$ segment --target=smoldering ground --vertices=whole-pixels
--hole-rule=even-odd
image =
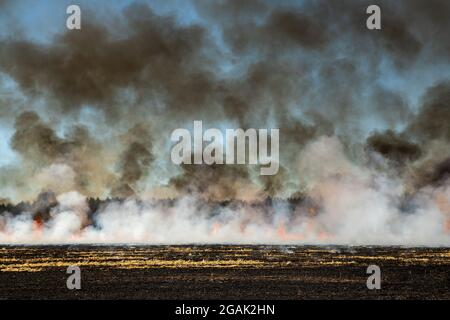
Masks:
[[[0,168],[1,196],[6,208],[1,215],[0,232],[2,242],[148,242],[152,243],[215,242],[289,242],[383,244],[449,244],[450,199],[448,185],[450,99],[448,26],[450,19],[450,5],[445,1],[382,1],[383,31],[374,33],[365,28],[367,1],[307,1],[299,2],[239,1],[190,2],[186,3],[195,13],[190,21],[181,21],[176,9],[162,14],[157,6],[141,2],[125,6],[107,18],[96,12],[95,5],[84,5],[82,32],[61,31],[40,41],[19,31],[27,28],[19,21],[3,20],[9,31],[0,38],[0,120],[14,158]],[[280,171],[275,177],[259,177],[256,166],[174,166],[170,161],[170,131],[186,126],[199,119],[213,128],[280,128]],[[10,209],[22,201],[35,202],[41,192],[55,193],[43,220],[31,204],[19,212]],[[87,204],[90,197],[118,197],[94,210]],[[8,1],[0,3],[4,15],[17,13],[18,7]],[[286,199],[300,198],[294,204]]]

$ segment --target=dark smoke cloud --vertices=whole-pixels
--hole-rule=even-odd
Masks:
[[[420,147],[416,144],[407,140],[406,138],[396,133],[391,130],[387,130],[386,132],[380,133],[375,133],[370,136],[367,140],[367,145],[370,150],[377,152],[383,156],[388,159],[396,162],[403,165],[406,161],[412,161],[416,160],[421,156],[422,152]]]
[[[269,51],[270,52],[277,48],[283,51],[296,47],[308,49],[316,49],[323,48],[326,44],[329,36],[326,31],[326,26],[322,23],[318,23],[316,19],[305,15],[298,11],[286,11],[276,10],[271,13],[263,25],[256,24],[243,26],[239,24],[231,26],[224,33],[225,39],[229,42],[234,51],[238,53],[247,52],[256,48],[264,53]]]
[[[25,40],[4,40],[2,44],[0,68],[17,82],[26,93],[33,95],[47,94],[66,110],[79,110],[83,104],[100,107],[110,117],[116,117],[132,106],[136,114],[162,110],[157,105],[161,104],[174,119],[193,112],[206,117],[222,108],[227,117],[234,118],[245,126],[256,120],[250,115],[256,110],[267,115],[272,108],[287,112],[288,105],[301,99],[302,92],[311,98],[315,108],[321,107],[323,113],[341,110],[338,116],[347,123],[359,108],[356,104],[362,98],[354,93],[365,89],[363,78],[368,74],[361,74],[359,62],[337,58],[338,42],[365,42],[367,50],[358,53],[348,46],[347,53],[366,56],[366,62],[375,68],[381,53],[386,52],[400,65],[414,62],[420,52],[426,34],[413,32],[417,29],[435,30],[448,23],[437,14],[448,6],[434,0],[421,19],[410,21],[407,14],[409,7],[417,7],[416,1],[404,3],[405,8],[386,2],[379,5],[383,7],[384,31],[379,33],[368,33],[365,27],[365,2],[342,1],[338,3],[323,1],[306,3],[299,6],[285,4],[277,5],[262,1],[220,1],[211,3],[196,2],[197,9],[204,18],[219,21],[223,39],[233,50],[236,59],[257,53],[250,64],[242,66],[243,76],[230,80],[219,77],[220,61],[226,56],[220,51],[204,26],[197,25],[180,27],[173,18],[157,16],[148,6],[135,4],[125,9],[121,17],[116,19],[121,27],[113,30],[101,24],[93,24],[94,16],[86,17],[82,32],[68,32],[56,37],[51,44],[39,44]],[[310,49],[320,50],[325,62],[318,65],[321,81],[317,85],[309,78],[314,69],[294,56],[307,54]],[[348,90],[342,78],[359,86],[358,90]],[[325,90],[329,92],[330,101],[321,93]],[[120,103],[125,99],[127,107]]]
[[[422,103],[418,112],[409,124],[404,133],[416,140],[426,152],[423,157],[413,168],[413,182],[417,189],[428,186],[439,186],[447,180],[449,169],[449,163],[450,153],[448,144],[450,141],[450,130],[448,124],[450,117],[450,84],[447,80],[436,84],[428,89],[422,99]]]
[[[86,127],[77,125],[70,128],[64,137],[58,136],[54,129],[40,119],[39,115],[33,111],[27,111],[19,115],[16,120],[14,125],[15,131],[11,139],[11,147],[18,152],[26,163],[31,165],[34,169],[40,169],[53,164],[62,163],[67,164],[72,168],[75,173],[75,179],[76,189],[83,192],[97,194],[102,192],[97,189],[102,189],[110,179],[110,175],[104,167],[105,163],[102,164],[103,152],[102,144],[92,137]]]
[[[450,128],[449,124],[450,116],[450,82],[446,81],[429,88],[423,100],[423,103],[416,118],[411,123],[409,126],[408,131],[416,136],[422,141],[427,141],[437,139],[442,139],[450,141]]]
[[[47,192],[42,192],[38,195],[36,199],[31,205],[29,209],[32,214],[34,219],[40,222],[45,222],[51,219],[50,214],[51,209],[57,206],[58,202],[54,193],[50,191],[45,191]]]
[[[440,156],[431,157],[417,164],[414,168],[411,179],[412,185],[415,190],[420,190],[427,187],[436,188],[443,187],[448,181],[449,176],[450,172],[450,158],[447,153],[447,156],[444,155],[444,157]]]
[[[145,4],[133,4],[111,18],[115,24],[109,25],[89,10],[84,10],[83,29],[79,32],[64,31],[43,44],[22,36],[6,37],[0,40],[0,72],[14,81],[29,102],[37,105],[35,111],[22,113],[25,102],[2,97],[0,103],[13,111],[0,111],[0,116],[9,121],[17,115],[11,146],[35,172],[57,163],[67,164],[74,170],[76,188],[90,195],[110,194],[124,196],[136,194],[150,175],[157,156],[152,149],[161,139],[168,139],[170,131],[194,120],[208,120],[212,123],[231,123],[242,128],[280,127],[281,167],[279,177],[252,179],[249,167],[183,167],[181,175],[171,179],[169,185],[178,190],[228,198],[236,197],[241,186],[249,186],[254,194],[279,195],[298,178],[292,174],[297,159],[305,145],[323,136],[338,135],[351,156],[355,145],[366,143],[366,147],[396,164],[402,164],[419,171],[426,163],[433,168],[445,159],[435,159],[426,146],[432,140],[449,140],[448,112],[449,84],[444,82],[429,89],[417,114],[413,114],[406,92],[385,86],[385,69],[401,78],[408,78],[413,70],[420,72],[430,66],[449,63],[450,49],[448,38],[450,6],[447,0],[381,1],[383,31],[367,31],[365,10],[371,1],[305,1],[301,2],[231,1],[192,1],[201,21],[196,24],[181,24],[172,16],[161,16]],[[88,129],[77,122],[85,109],[99,111],[99,121]],[[46,122],[48,111],[57,122],[70,124],[62,135]],[[101,132],[107,125],[127,134],[118,137],[116,132]],[[103,140],[96,137],[100,134],[109,136]],[[366,142],[367,131],[373,133]]]
[[[171,179],[170,184],[180,191],[199,195],[208,200],[227,200],[239,198],[245,198],[244,193],[252,191],[247,189],[251,186],[251,181],[247,169],[241,165],[199,165],[195,166],[189,165],[182,165],[183,174]]]
[[[400,133],[391,130],[387,130],[383,132],[376,132],[367,138],[366,147],[368,150],[377,152],[387,159],[391,160],[393,164],[397,165],[406,166],[407,172],[406,181],[411,182],[415,190],[430,186],[437,187],[443,184],[447,179],[449,171],[449,161],[450,153],[448,150],[448,144],[450,141],[450,133],[448,123],[447,123],[450,118],[450,85],[448,81],[444,81],[436,84],[428,89],[424,95],[419,109],[417,114],[407,116],[410,120],[404,131]]]
[[[50,45],[34,43],[26,40],[7,39],[1,43],[0,58],[0,69],[12,77],[25,92],[37,96],[46,94],[55,99],[66,111],[79,109],[82,105],[86,104],[103,108],[108,116],[117,116],[117,109],[113,107],[117,101],[120,89],[129,89],[136,92],[139,100],[153,96],[167,101],[167,106],[176,108],[180,111],[191,106],[201,106],[212,86],[208,71],[209,57],[201,52],[207,41],[204,30],[197,26],[183,28],[176,25],[173,19],[156,16],[148,6],[134,4],[123,12],[125,35],[116,36],[105,26],[87,22],[95,21],[95,17],[86,17],[82,32],[68,32],[56,37]]]
[[[438,164],[434,170],[433,171],[430,177],[430,184],[438,184],[446,182],[446,181],[450,176],[450,158]]]
[[[69,142],[59,138],[53,130],[41,121],[39,116],[36,112],[30,111],[29,112],[25,112],[18,116],[15,123],[15,132],[12,138],[11,143],[12,148],[20,153],[26,158],[33,159],[33,158],[48,165],[56,159],[67,157],[73,144]]]
[[[127,147],[120,156],[119,165],[120,166],[119,171],[120,176],[118,180],[119,185],[113,191],[113,195],[127,197],[135,194],[136,184],[141,178],[145,177],[154,158],[152,152],[152,138],[148,128],[141,124],[138,124],[129,130],[127,134],[122,137],[124,143]]]
[[[2,24],[8,27],[0,33],[0,123],[5,126],[0,133],[10,137],[10,147],[19,157],[0,169],[0,183],[5,194],[0,195],[0,240],[7,243],[40,241],[59,242],[83,241],[92,242],[201,242],[392,244],[448,244],[449,207],[450,141],[450,89],[448,67],[450,60],[450,2],[446,0],[381,0],[376,3],[382,8],[382,31],[366,29],[367,9],[372,0],[316,0],[296,1],[240,0],[191,1],[193,13],[178,19],[178,7],[173,15],[160,15],[158,4],[133,4],[106,17],[88,10],[101,7],[96,4],[83,7],[82,31],[63,30],[57,34],[26,35],[22,20],[13,17],[21,8],[11,1],[0,0]],[[176,128],[191,128],[192,120],[202,120],[205,128],[280,128],[280,169],[276,176],[259,176],[259,166],[231,165],[173,165],[170,160],[169,135]],[[105,201],[86,197],[111,198]]]

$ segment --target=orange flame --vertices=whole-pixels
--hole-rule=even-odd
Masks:
[[[221,227],[221,224],[217,222],[212,225],[211,235],[217,235],[217,234],[219,231]]]
[[[450,233],[450,202],[444,193],[440,192],[435,196],[435,200],[438,207],[441,213],[444,215],[445,219],[443,227],[445,233]]]
[[[290,233],[287,232],[285,227],[284,223],[282,223],[278,226],[277,231],[277,233],[279,237],[283,240],[289,240],[287,241],[298,240],[303,240],[304,238],[304,236],[300,234]]]
[[[42,232],[43,226],[43,222],[41,217],[40,216],[36,216],[33,221],[33,223],[32,227],[33,231],[38,233]]]

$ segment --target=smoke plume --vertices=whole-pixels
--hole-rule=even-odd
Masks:
[[[0,243],[9,243],[251,243],[274,243],[450,245],[450,41],[450,3],[445,0],[377,1],[382,11],[382,30],[367,30],[366,25],[368,1],[232,1],[190,1],[179,7],[164,1],[141,2],[108,7],[106,16],[96,3],[82,2],[82,30],[34,28],[33,19],[19,19],[22,7],[11,1],[0,1],[0,141],[0,210]],[[280,169],[276,176],[260,176],[256,165],[174,165],[170,159],[170,133],[177,128],[191,129],[194,120],[203,120],[204,128],[280,128]],[[65,13],[62,3],[54,1],[53,6]]]

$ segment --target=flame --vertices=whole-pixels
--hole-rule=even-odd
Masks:
[[[447,219],[444,223],[444,232],[448,234],[450,234],[450,219]]]
[[[329,233],[325,231],[320,231],[318,234],[318,239],[324,241],[324,240],[328,240],[332,238],[332,235]]]
[[[36,216],[33,220],[33,226],[32,224],[33,231],[40,233],[42,231],[43,227],[43,222],[41,217],[40,216]]]
[[[435,201],[440,211],[444,216],[445,221],[444,222],[443,228],[445,233],[449,234],[450,232],[450,202],[444,192],[438,192],[435,197]]]
[[[217,234],[219,231],[221,227],[221,224],[217,222],[215,222],[212,226],[211,235],[217,235]]]
[[[305,237],[301,234],[292,233],[288,233],[286,230],[285,224],[281,222],[277,229],[277,233],[280,239],[285,240],[292,241],[299,240],[303,240],[304,238]]]
[[[77,241],[82,239],[83,234],[83,230],[81,229],[79,230],[78,230],[71,234],[70,236],[73,241]]]

